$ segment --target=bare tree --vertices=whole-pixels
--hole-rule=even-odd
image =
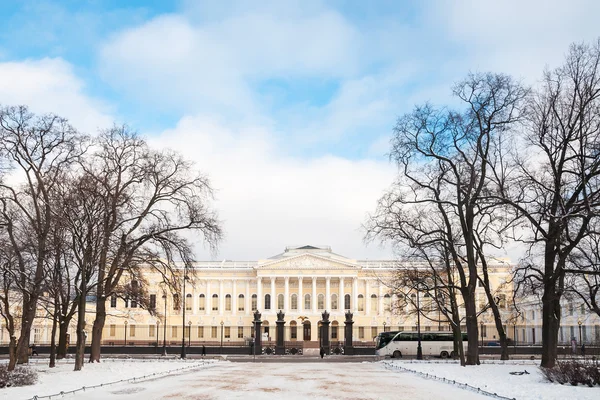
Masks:
[[[100,346],[106,315],[106,300],[124,286],[123,277],[143,276],[142,266],[150,266],[163,275],[163,280],[176,291],[179,286],[174,263],[179,262],[190,268],[193,260],[192,247],[183,234],[187,232],[199,233],[213,249],[222,236],[220,224],[208,203],[212,196],[212,189],[206,177],[194,171],[192,164],[182,159],[178,154],[168,151],[156,151],[149,149],[145,142],[124,126],[117,126],[101,134],[97,144],[99,150],[82,165],[86,175],[96,182],[97,192],[88,194],[103,201],[102,221],[98,233],[101,244],[98,259],[98,282],[96,290],[96,317],[93,325],[90,362],[100,361]]]
[[[66,169],[81,154],[77,144],[77,132],[63,119],[55,115],[35,116],[24,106],[6,107],[0,109],[0,156],[6,163],[18,185],[8,185],[5,180],[0,181],[0,199],[3,222],[15,262],[11,271],[13,281],[22,298],[22,317],[20,323],[20,335],[17,341],[16,354],[20,363],[28,361],[29,338],[44,283],[44,268],[51,255],[49,249],[51,230],[55,215],[50,198],[62,170]],[[13,369],[17,360],[10,359],[9,369]]]
[[[497,199],[512,207],[516,217],[521,219],[524,234],[523,241],[529,245],[528,257],[516,270],[517,286],[528,286],[535,294],[540,292],[542,300],[542,367],[554,367],[557,356],[557,346],[561,315],[560,301],[565,291],[566,268],[570,255],[590,232],[590,226],[597,217],[600,209],[600,187],[599,183],[600,167],[600,76],[598,67],[600,60],[600,40],[593,45],[571,45],[564,66],[545,73],[541,86],[530,99],[529,113],[522,134],[513,139],[514,168],[506,164],[495,170],[493,176],[497,183]]]
[[[460,113],[445,109],[436,109],[429,105],[418,107],[411,113],[400,118],[394,130],[391,157],[399,166],[401,175],[394,187],[398,212],[385,216],[385,207],[381,209],[371,218],[376,228],[378,219],[392,219],[389,229],[393,230],[413,221],[408,215],[411,209],[418,208],[423,218],[437,217],[442,224],[436,230],[416,232],[420,236],[417,241],[403,235],[385,234],[371,230],[377,236],[384,240],[399,241],[403,246],[413,247],[429,240],[442,241],[446,247],[451,264],[458,274],[457,286],[462,296],[465,309],[468,340],[468,353],[466,365],[478,364],[478,331],[475,289],[479,278],[478,266],[485,255],[485,247],[495,242],[493,236],[501,232],[502,227],[494,225],[500,221],[490,217],[495,204],[489,202],[488,191],[488,181],[489,163],[493,162],[496,147],[502,140],[502,136],[522,115],[522,104],[527,94],[526,90],[506,75],[492,74],[473,74],[454,87],[454,94],[468,106],[465,112]]]

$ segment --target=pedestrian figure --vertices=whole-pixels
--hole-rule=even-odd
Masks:
[[[322,346],[320,349],[320,355],[321,359],[323,359],[325,354],[324,348]]]
[[[581,347],[581,354],[584,358],[585,356],[585,344],[582,344]]]
[[[204,344],[202,347],[202,356],[205,356],[206,354],[206,349]]]
[[[576,355],[576,351],[577,343],[575,337],[572,337],[571,341],[572,353],[574,355]]]
[[[36,345],[34,344],[33,343],[30,347],[31,351],[31,355],[34,356],[38,356],[38,353],[36,349]]]

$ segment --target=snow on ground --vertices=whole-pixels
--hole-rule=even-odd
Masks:
[[[540,361],[524,361],[485,363],[478,366],[462,367],[455,362],[400,361],[382,361],[393,365],[397,365],[407,369],[417,371],[468,384],[505,397],[526,400],[545,399],[543,400],[559,399],[596,400],[600,398],[600,387],[574,386],[548,382],[543,376],[538,367]],[[526,371],[530,374],[513,375],[509,372],[522,372]]]
[[[28,399],[34,396],[46,396],[78,389],[84,386],[88,387],[126,379],[137,378],[155,373],[164,374],[170,371],[178,372],[180,368],[189,367],[205,368],[216,364],[211,361],[204,362],[200,360],[188,361],[182,361],[174,359],[168,360],[139,360],[105,359],[100,363],[90,364],[86,363],[81,371],[73,371],[73,360],[59,360],[55,368],[48,368],[48,359],[33,360],[30,365],[38,371],[38,381],[35,385],[22,387],[15,387],[0,389],[0,399]],[[113,385],[111,387],[126,385],[122,383]]]

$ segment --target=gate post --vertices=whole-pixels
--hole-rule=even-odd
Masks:
[[[352,319],[353,315],[349,310],[345,315],[345,338],[344,355],[354,355],[353,340],[353,321]]]
[[[284,318],[285,314],[281,310],[277,313],[277,317],[276,326],[277,324],[276,333],[276,342],[275,355],[285,355],[284,336],[284,326],[285,322]]]
[[[330,355],[329,327],[330,323],[329,318],[330,314],[325,310],[322,314],[321,341],[322,345],[321,345],[325,353],[325,354]]]
[[[254,328],[255,326],[254,334],[255,338],[254,339],[254,355],[262,355],[262,349],[261,336],[262,338],[261,329],[261,325],[262,323],[261,318],[261,314],[257,309],[254,314]]]

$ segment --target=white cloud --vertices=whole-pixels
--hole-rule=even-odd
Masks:
[[[39,60],[32,60],[17,62],[8,62],[0,63],[0,102],[4,105],[28,105],[33,112],[44,113],[52,112],[67,118],[77,128],[87,133],[95,133],[98,128],[110,126],[112,122],[110,117],[106,110],[106,105],[87,96],[84,91],[84,84],[74,73],[70,64],[59,58],[47,58]]]
[[[394,167],[385,161],[379,162],[364,160],[353,161],[333,156],[326,156],[308,160],[289,157],[285,152],[285,146],[274,146],[273,133],[261,126],[236,126],[226,125],[204,116],[182,118],[177,127],[150,141],[154,146],[175,148],[189,158],[197,161],[199,167],[210,176],[217,191],[216,205],[224,222],[226,237],[219,254],[221,258],[240,259],[267,257],[281,252],[286,245],[299,244],[330,244],[334,251],[350,257],[361,258],[390,257],[390,252],[375,246],[365,247],[362,241],[361,225],[393,178]],[[201,256],[208,257],[208,253],[201,251]]]

